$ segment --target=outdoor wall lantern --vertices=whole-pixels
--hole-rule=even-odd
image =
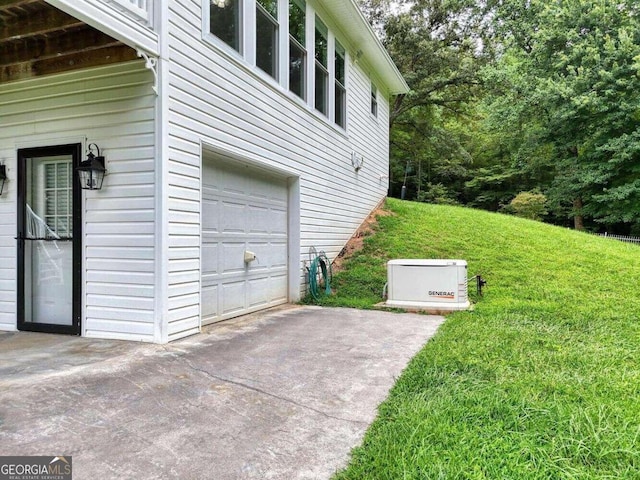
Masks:
[[[100,155],[99,147],[94,143],[88,145],[89,152],[86,160],[81,162],[77,169],[81,188],[85,190],[99,190],[102,188],[104,177],[106,172],[105,163],[105,158]],[[94,147],[97,152],[97,157],[93,152]]]
[[[6,165],[0,165],[0,195],[2,195],[4,185],[7,179],[6,169]]]

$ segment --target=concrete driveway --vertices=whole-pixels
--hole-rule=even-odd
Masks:
[[[74,479],[233,479],[237,478],[276,479],[326,479],[347,464],[350,450],[359,444],[378,407],[411,357],[424,345],[444,320],[440,317],[370,311],[291,306],[274,311],[253,315],[205,328],[203,333],[165,346],[30,333],[0,333],[0,455],[73,455]]]

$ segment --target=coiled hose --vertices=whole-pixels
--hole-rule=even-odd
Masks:
[[[331,280],[332,278],[331,263],[325,253],[322,250],[311,262],[308,271],[308,276],[309,290],[312,296],[316,301],[320,301],[320,290],[321,292],[320,280],[324,280],[324,291],[325,295],[331,295]]]

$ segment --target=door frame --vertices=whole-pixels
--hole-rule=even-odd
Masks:
[[[82,220],[81,190],[76,177],[76,167],[80,164],[82,148],[82,143],[17,149],[18,175],[17,224],[17,329],[23,331],[27,331],[81,335],[82,293]],[[72,278],[72,325],[64,325],[25,322],[25,270],[25,258],[26,214],[27,162],[29,158],[36,157],[55,156],[69,154],[72,158],[72,215],[73,220],[72,263],[73,267]]]

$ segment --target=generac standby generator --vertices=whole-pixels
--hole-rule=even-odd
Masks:
[[[401,259],[389,261],[387,265],[388,281],[388,298],[385,306],[438,311],[449,311],[464,310],[470,307],[467,291],[467,262],[463,260],[443,259]]]

